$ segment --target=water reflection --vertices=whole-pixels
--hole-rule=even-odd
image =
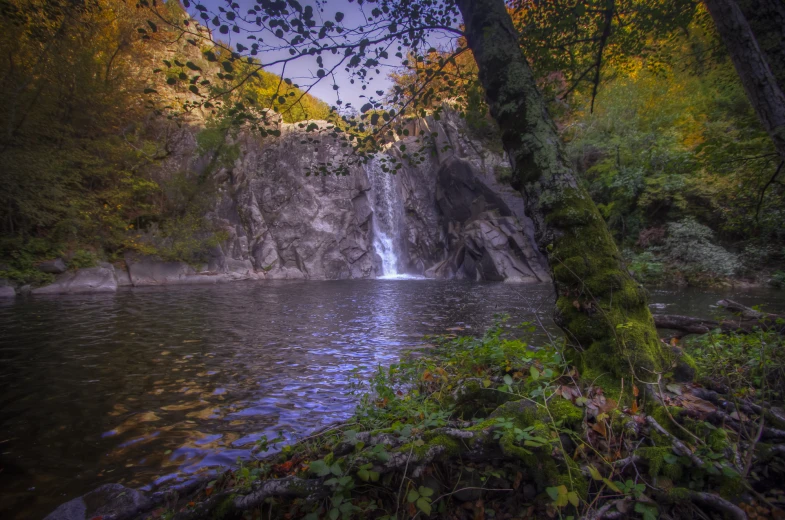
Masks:
[[[516,321],[531,320],[536,311],[545,322],[551,310],[552,287],[523,285],[371,280],[367,281],[239,283],[219,286],[134,289],[112,295],[23,299],[0,306],[0,513],[3,518],[41,518],[59,503],[109,481],[138,486],[215,466],[232,464],[240,457],[248,457],[260,436],[292,438],[303,436],[329,422],[347,418],[355,404],[348,390],[355,370],[362,374],[398,359],[403,350],[423,343],[422,336],[458,328],[471,332],[482,332],[496,313],[509,312]],[[664,312],[706,314],[718,293],[663,292],[653,294],[655,300],[669,305]],[[782,296],[763,293],[735,297],[745,303],[782,301]]]
[[[238,457],[249,457],[251,448],[260,437],[293,439],[349,415],[356,404],[348,389],[355,370],[362,373],[397,360],[404,349],[420,344],[422,336],[462,325],[481,331],[497,312],[509,312],[521,320],[550,295],[551,287],[414,281],[282,282],[195,287],[135,289],[114,294],[20,300],[0,308],[0,418],[1,430],[0,514],[27,518],[41,516],[59,503],[108,481],[136,486],[169,479],[175,473],[192,473],[209,466],[233,464]]]

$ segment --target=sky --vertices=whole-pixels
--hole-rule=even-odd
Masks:
[[[349,75],[342,67],[336,70],[335,77],[340,89],[336,92],[333,88],[333,81],[323,79],[311,87],[309,93],[323,100],[332,106],[340,98],[345,108],[349,102],[353,108],[358,109],[367,102],[367,96],[378,90],[386,91],[391,87],[392,83],[388,76],[400,64],[400,60],[394,57],[379,67],[381,74],[374,77],[364,91],[360,82],[350,83]],[[375,5],[367,2],[361,6],[356,1],[342,0],[327,0],[322,2],[320,7],[314,0],[299,0],[303,6],[310,5],[314,7],[317,24],[324,20],[334,20],[337,12],[344,13],[343,25],[347,27],[359,27],[366,24],[366,15]],[[306,56],[286,65],[285,76],[303,88],[313,83],[318,67],[315,56]],[[213,38],[229,42],[234,49],[238,43],[249,47],[253,41],[248,39],[247,34],[230,32],[225,35],[219,33],[213,25],[198,18],[198,13],[192,5],[188,10],[194,18],[214,29]],[[290,56],[287,50],[260,53],[257,57],[263,64]],[[454,38],[434,33],[429,41],[430,45],[439,48],[450,47]],[[211,11],[217,13],[218,7],[227,5],[225,0],[204,0],[200,2]],[[257,3],[253,0],[234,0],[240,7],[240,12],[244,12]],[[280,75],[283,67],[278,65],[264,69]]]

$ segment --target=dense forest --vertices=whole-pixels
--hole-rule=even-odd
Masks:
[[[569,45],[573,28],[551,27],[553,15],[524,2],[511,8],[554,114],[570,155],[637,277],[647,283],[678,280],[697,286],[741,279],[776,285],[783,284],[783,189],[775,150],[756,117],[728,55],[703,6],[681,6],[678,18],[630,24],[629,35],[616,30],[606,47],[601,73],[590,81],[574,81],[598,50],[593,42]],[[49,278],[32,268],[37,261],[66,254],[78,267],[120,258],[124,251],[140,251],[194,262],[210,240],[220,240],[203,218],[211,203],[211,178],[191,172],[160,172],[154,167],[167,153],[167,135],[190,90],[180,77],[197,69],[215,82],[208,87],[219,93],[238,81],[220,66],[220,55],[211,62],[190,44],[169,43],[175,33],[149,29],[146,12],[125,2],[102,1],[75,8],[69,3],[45,2],[37,10],[24,3],[4,2],[7,29],[3,33],[2,110],[5,127],[2,146],[4,191],[0,203],[5,276],[23,282],[42,282]],[[331,118],[329,106],[263,70],[230,95],[283,113],[286,122]],[[492,129],[471,54],[467,51],[446,68],[454,79],[435,81],[443,87],[419,104],[431,109],[445,101],[460,109],[479,133]],[[200,135],[205,150],[215,148],[230,128],[232,116],[200,107],[186,112],[189,122],[205,128]],[[450,54],[435,51],[396,72],[389,97]],[[563,42],[543,47],[547,32],[561,31]],[[175,1],[163,7],[170,17],[187,16]],[[574,34],[591,31],[590,20]],[[536,31],[530,26],[546,20]]]

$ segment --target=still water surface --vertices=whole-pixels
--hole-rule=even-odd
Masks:
[[[299,438],[329,423],[349,417],[356,402],[349,389],[356,372],[365,377],[378,366],[395,362],[405,349],[424,344],[423,336],[457,327],[478,334],[501,312],[509,313],[515,321],[533,321],[535,312],[548,325],[552,299],[551,285],[486,284],[416,280],[372,280],[364,281],[236,283],[216,286],[134,289],[106,295],[19,299],[0,303],[0,518],[41,518],[60,503],[111,481],[134,487],[158,483],[251,456],[250,450],[263,434],[273,439],[281,431],[288,440]],[[763,303],[773,310],[785,309],[785,293],[773,291],[736,292],[656,290],[651,301],[666,305],[664,312],[711,316],[711,305],[723,296],[750,304]]]

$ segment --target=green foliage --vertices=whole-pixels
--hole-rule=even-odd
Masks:
[[[665,279],[666,270],[664,264],[651,251],[647,251],[637,254],[633,251],[629,250],[625,250],[625,259],[629,270],[638,281],[648,284],[655,284],[662,283]]]
[[[782,400],[785,396],[785,338],[773,331],[758,330],[749,334],[710,334],[688,339],[684,349],[695,359],[701,377],[711,381],[716,385],[727,386],[737,397],[754,397],[766,400]]]
[[[689,218],[678,222],[668,223],[668,234],[663,246],[657,248],[669,262],[679,267],[689,277],[710,276],[708,277],[731,276],[740,269],[741,263],[736,255],[713,243],[714,234],[711,229]]]
[[[54,258],[61,255],[62,251],[59,246],[46,239],[36,238],[26,241],[16,237],[1,237],[0,242],[0,250],[2,254],[0,258],[0,278],[5,278],[23,284],[43,285],[54,281],[54,276],[40,271],[35,267],[37,263],[43,260]]]
[[[69,267],[76,268],[76,269],[93,267],[97,265],[98,260],[95,254],[91,251],[80,249],[73,253],[69,261]]]
[[[581,108],[562,118],[570,154],[589,186],[592,195],[618,242],[639,253],[669,253],[632,259],[633,269],[643,280],[656,282],[660,271],[654,264],[665,262],[665,269],[682,270],[689,282],[699,283],[757,270],[777,262],[784,238],[781,225],[785,204],[777,185],[762,191],[774,171],[771,142],[761,128],[730,63],[723,58],[701,59],[713,37],[694,23],[688,36],[674,37],[663,50],[670,57],[655,68],[650,60],[629,61],[624,67],[614,70],[614,79],[605,83],[590,114],[590,98],[584,95],[577,96],[572,104]],[[747,255],[743,260],[721,249],[700,225],[708,224],[721,242],[732,240],[752,252],[772,249],[768,254]],[[655,231],[668,227],[670,235],[665,249],[659,249]],[[692,252],[679,245],[693,238],[698,245]]]

